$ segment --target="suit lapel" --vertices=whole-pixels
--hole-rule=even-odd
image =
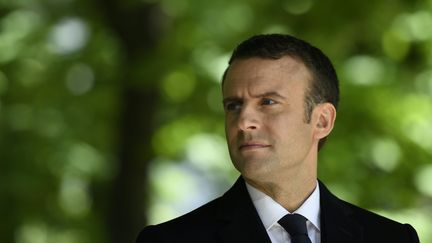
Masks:
[[[251,200],[246,188],[244,180],[240,177],[231,189],[225,193],[220,202],[218,215],[220,220],[224,222],[218,233],[220,238],[223,242],[266,242],[271,243],[270,239]]]
[[[266,242],[270,243],[271,241],[263,225],[247,191],[244,180],[240,177],[229,191],[226,192],[220,201],[218,207],[218,217],[222,224],[221,228],[218,231],[218,235],[222,242]],[[363,243],[362,227],[351,219],[352,212],[350,208],[346,206],[344,202],[336,197],[327,189],[323,183],[319,182],[320,190],[321,218],[321,243]]]
[[[320,190],[321,218],[321,243],[344,243],[348,242],[357,243],[362,243],[362,227],[355,222],[351,220],[351,210],[345,205],[343,201],[339,199],[335,196],[325,187],[323,183],[319,182]]]

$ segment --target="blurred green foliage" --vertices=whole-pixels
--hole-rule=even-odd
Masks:
[[[147,223],[157,223],[183,213],[222,193],[238,175],[231,166],[225,145],[220,88],[220,79],[232,49],[237,43],[253,34],[276,32],[291,33],[320,47],[334,62],[341,81],[341,104],[335,129],[324,149],[320,152],[319,175],[338,195],[357,204],[401,221],[413,224],[418,231],[422,242],[432,242],[432,1],[377,1],[251,0],[247,1],[155,0],[90,0],[2,0],[0,4],[0,216],[0,242],[28,243],[111,242],[132,242],[139,229]]]

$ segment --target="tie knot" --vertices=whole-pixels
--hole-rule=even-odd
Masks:
[[[299,214],[287,214],[278,221],[278,222],[291,236],[302,235],[307,235],[306,221],[305,217]]]

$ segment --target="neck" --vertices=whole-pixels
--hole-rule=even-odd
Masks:
[[[244,178],[248,183],[270,197],[291,213],[298,209],[314,191],[317,184],[317,161],[318,163],[317,154],[317,143],[313,146],[312,146],[302,162],[290,167],[282,168],[277,171],[273,171],[270,176],[266,175],[258,178]]]
[[[249,184],[269,196],[283,207],[290,212],[293,212],[299,208],[313,192],[317,184],[317,167],[316,163],[308,163],[304,166],[277,174],[273,174],[271,178],[267,178],[263,180],[263,178],[258,179],[250,178],[244,178]]]
[[[297,210],[306,200],[314,191],[317,183],[316,184],[316,179],[304,180],[299,182],[293,181],[288,182],[282,186],[274,183],[262,184],[263,183],[258,184],[252,181],[246,179],[247,182],[254,187],[269,196],[278,203],[291,213]]]

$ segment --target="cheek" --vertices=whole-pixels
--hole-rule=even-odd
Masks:
[[[225,134],[228,142],[229,142],[234,138],[237,133],[237,129],[233,121],[226,118],[225,123]]]
[[[310,125],[304,122],[303,117],[297,116],[289,116],[285,114],[283,115],[273,115],[266,118],[265,126],[267,131],[277,140],[289,143],[295,142],[296,140],[300,140],[305,139],[311,135],[311,130]]]
[[[263,120],[263,127],[272,132],[278,133],[282,133],[289,128],[290,124],[292,124],[292,122],[289,116],[281,114],[267,114]]]

